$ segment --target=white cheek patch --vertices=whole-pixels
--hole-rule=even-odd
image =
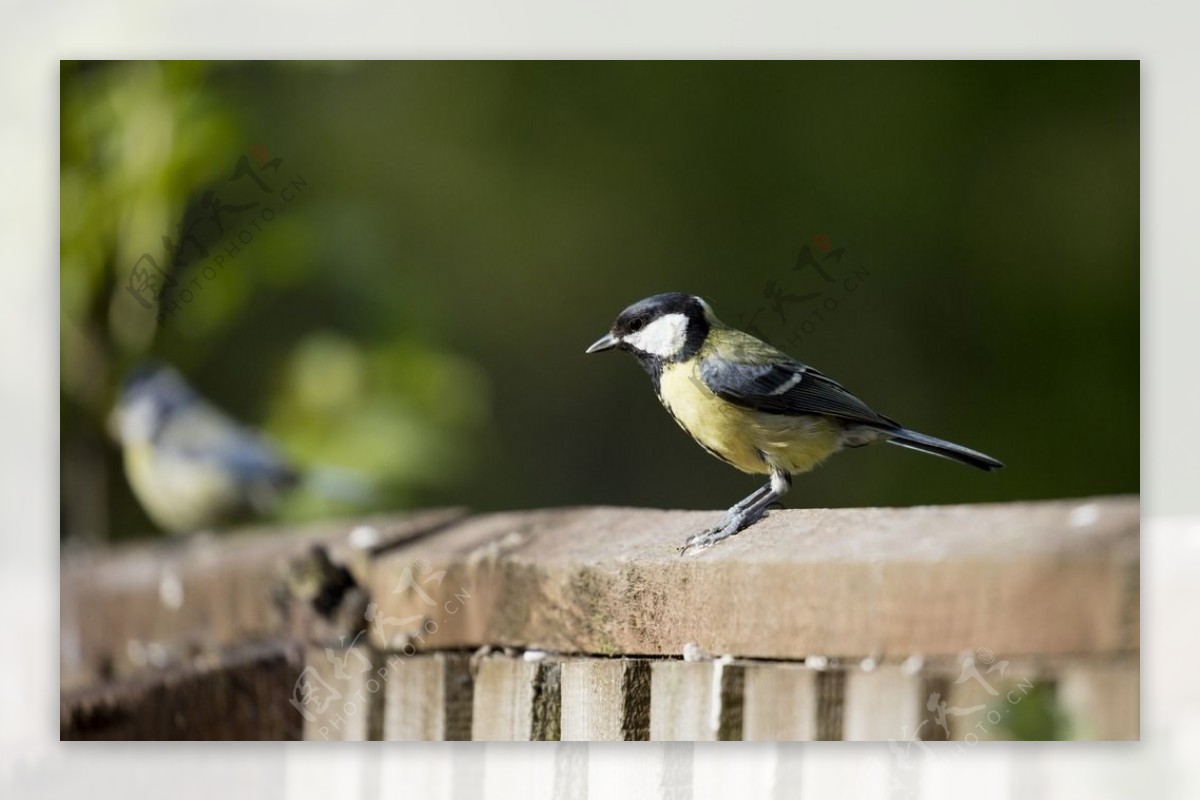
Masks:
[[[688,325],[687,315],[680,313],[671,313],[656,319],[640,331],[623,337],[623,341],[641,351],[663,358],[671,357],[682,350],[686,341]]]
[[[150,440],[153,434],[157,415],[152,399],[143,396],[119,412],[118,420],[121,440],[127,443],[145,442]]]

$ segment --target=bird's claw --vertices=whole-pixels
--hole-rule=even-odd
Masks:
[[[751,524],[763,518],[766,514],[765,510],[761,513],[752,517],[744,512],[729,513],[715,526],[690,536],[679,550],[680,557],[691,551],[697,551],[705,549],[739,532]]]
[[[710,547],[712,543],[705,540],[713,533],[712,528],[690,536],[685,542],[685,544],[677,549],[680,556],[686,555],[690,550],[697,551]]]

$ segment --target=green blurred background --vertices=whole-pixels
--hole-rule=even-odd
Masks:
[[[383,485],[380,509],[463,503],[478,510],[584,504],[724,509],[758,484],[704,454],[662,411],[641,368],[626,356],[582,354],[625,305],[648,294],[676,289],[704,295],[727,322],[748,326],[909,426],[992,453],[1009,466],[992,476],[890,447],[851,451],[795,483],[789,506],[908,505],[1138,492],[1139,482],[1139,70],[1137,62],[395,63],[63,63],[61,77],[61,442],[63,535],[120,539],[154,532],[129,493],[103,423],[123,373],[147,355],[173,362],[205,394],[239,418],[262,427],[295,460],[368,472]],[[144,308],[129,291],[130,273],[145,252],[170,273],[163,236],[179,241],[179,225],[198,243],[159,307]],[[298,496],[282,513],[290,519],[346,512]],[[225,208],[221,235],[210,218],[212,190]],[[270,192],[234,171],[243,157]],[[154,317],[174,299],[176,311],[159,326]],[[219,270],[211,257],[238,246]]]

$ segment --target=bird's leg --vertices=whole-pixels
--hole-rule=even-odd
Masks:
[[[779,500],[791,487],[791,477],[786,473],[778,471],[772,473],[768,483],[731,508],[717,525],[689,537],[680,552],[685,554],[688,550],[705,548],[733,535],[761,519],[772,504]]]
[[[792,482],[791,476],[786,473],[778,472],[772,474],[769,492],[749,506],[743,512],[746,518],[743,527],[750,525],[763,517],[771,505],[775,504],[780,498],[790,490]]]
[[[721,521],[712,529],[720,529],[727,525],[734,520],[735,516],[743,512],[768,494],[771,490],[772,483],[768,482],[737,503],[727,511]]]

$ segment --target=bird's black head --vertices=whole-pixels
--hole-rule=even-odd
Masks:
[[[616,349],[629,351],[653,374],[657,374],[664,363],[686,360],[695,354],[703,344],[715,320],[709,307],[701,298],[685,293],[674,292],[655,295],[636,302],[621,312],[607,334],[587,349],[587,353]]]

